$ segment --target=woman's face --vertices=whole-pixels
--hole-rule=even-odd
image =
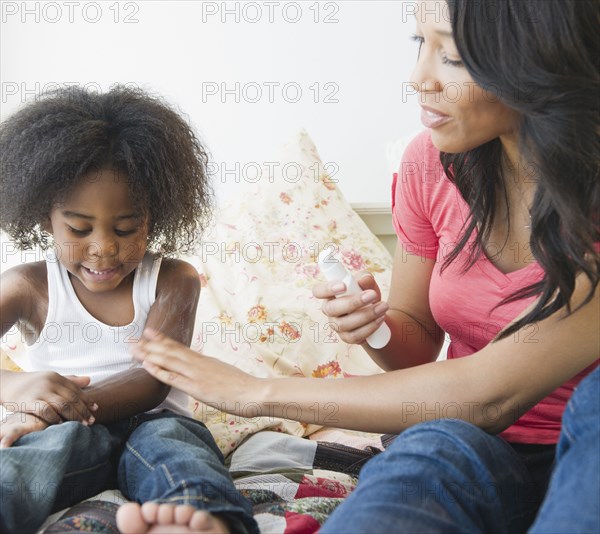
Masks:
[[[475,83],[462,63],[453,39],[448,8],[444,0],[421,0],[416,3],[416,30],[415,39],[421,44],[418,59],[411,77],[411,83],[418,94],[422,112],[421,118],[424,125],[430,129],[433,144],[441,151],[452,153],[465,152],[501,136],[512,137],[517,133],[518,113],[502,104],[496,96],[484,90]]]

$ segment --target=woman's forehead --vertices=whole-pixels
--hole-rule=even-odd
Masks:
[[[446,32],[451,32],[451,19],[448,5],[445,0],[419,0],[411,2],[414,16],[417,26],[426,25],[430,28]]]

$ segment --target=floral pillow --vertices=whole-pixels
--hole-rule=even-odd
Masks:
[[[240,184],[240,192],[222,206],[197,256],[184,258],[198,267],[203,287],[198,308],[192,348],[225,361],[256,376],[283,376],[314,377],[328,379],[381,372],[361,346],[347,344],[338,339],[321,310],[322,302],[312,297],[311,287],[324,280],[315,261],[319,253],[328,243],[336,246],[338,259],[352,272],[369,271],[375,276],[385,299],[388,294],[392,260],[390,254],[346,201],[336,183],[338,176],[328,174],[310,137],[302,130],[293,142],[285,146],[280,157],[263,168],[256,183]],[[306,437],[321,427],[265,417],[249,419],[224,414],[195,401],[192,407],[196,418],[205,421],[225,454],[231,451],[248,435],[266,428]],[[335,416],[335,398],[331,403],[313,408]],[[287,413],[296,415],[300,407],[290,402]]]

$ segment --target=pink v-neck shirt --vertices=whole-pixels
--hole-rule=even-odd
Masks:
[[[464,267],[470,241],[457,258],[441,273],[440,269],[446,256],[452,251],[462,235],[461,231],[469,212],[467,204],[454,184],[446,177],[440,159],[440,152],[432,143],[429,130],[425,130],[412,140],[405,151],[399,173],[395,174],[392,187],[392,207],[394,228],[407,253],[436,260],[429,288],[429,303],[436,322],[451,338],[447,357],[451,359],[470,355],[482,349],[506,326],[518,316],[535,298],[530,298],[497,307],[498,303],[519,289],[541,280],[543,271],[530,252],[509,243],[503,253],[511,252],[517,261],[527,261],[526,266],[509,273],[503,273],[490,260],[488,255],[482,254],[473,266],[465,272]],[[561,425],[561,418],[565,405],[579,381],[596,366],[598,362],[564,384],[522,416],[517,422],[499,435],[512,442],[548,444],[557,442]],[[515,350],[519,350],[521,343],[535,343],[539,341],[537,325],[531,323],[515,335]],[[441,406],[439,412],[455,418],[459,410],[468,410],[469,406],[452,406],[445,410]],[[492,407],[487,411],[490,418],[499,418],[499,408]]]

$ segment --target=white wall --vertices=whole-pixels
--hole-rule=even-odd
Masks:
[[[413,2],[359,0],[272,2],[135,1],[3,2],[0,40],[1,120],[40,90],[71,83],[107,90],[115,82],[134,84],[160,94],[185,112],[208,146],[220,171],[216,173],[220,197],[235,193],[235,176],[221,172],[251,162],[270,161],[275,150],[303,126],[315,141],[323,160],[338,165],[337,179],[349,202],[389,203],[391,177],[385,154],[386,143],[420,129],[418,101],[405,87],[416,58],[417,45],[408,38],[414,31]],[[209,94],[215,87],[233,89],[238,82],[241,91],[238,103],[235,94]],[[262,97],[255,104],[248,100],[257,99],[257,88],[262,88]]]

